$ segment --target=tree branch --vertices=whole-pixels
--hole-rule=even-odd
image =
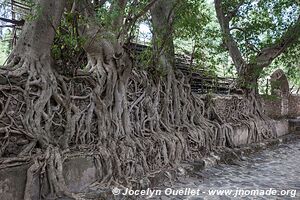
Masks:
[[[132,17],[130,13],[126,18],[125,23],[125,27],[123,32],[128,32],[132,26],[134,26],[138,19],[147,13],[158,0],[149,0],[149,3],[146,5],[145,6],[140,12],[133,16]]]
[[[117,15],[116,16],[112,22],[112,25],[113,29],[117,30],[121,29],[121,28],[123,25],[124,16],[127,3],[128,3],[128,0],[117,0],[113,2],[110,8],[110,12],[112,13],[117,11]]]
[[[0,20],[6,22],[19,26],[23,26],[25,22],[25,20],[24,19],[18,20],[4,18],[0,17]]]
[[[300,33],[300,14],[295,24],[289,27],[279,40],[279,41],[273,44],[269,47],[262,49],[258,55],[257,55],[255,60],[257,64],[261,67],[265,67],[269,65],[276,58],[282,53],[287,50],[287,48],[291,46],[293,44],[299,39]]]
[[[159,0],[153,0],[149,1],[149,2],[138,14],[133,17],[134,21],[135,21],[139,18],[147,13],[151,8],[154,4],[155,3]]]
[[[229,11],[226,16],[229,21],[234,17],[235,17],[239,9],[245,2],[245,0],[241,0],[232,11]]]
[[[107,0],[95,0],[94,3],[95,7],[97,8],[101,7],[105,4]]]
[[[137,20],[148,12],[154,4],[155,3],[159,0],[151,0],[141,11],[129,19],[126,19],[127,24],[128,22],[127,26],[128,28],[135,24]]]

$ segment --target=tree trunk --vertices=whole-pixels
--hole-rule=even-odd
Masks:
[[[151,10],[152,21],[153,31],[153,44],[154,52],[153,50],[154,56],[154,62],[157,66],[156,67],[160,68],[167,73],[173,73],[174,63],[174,55],[173,32],[173,28],[174,12],[176,0],[168,0],[164,1],[162,0],[158,0],[154,5]]]
[[[257,81],[260,75],[264,68],[269,66],[273,61],[275,59],[285,51],[289,47],[297,42],[300,35],[300,14],[294,24],[287,28],[285,33],[277,40],[272,44],[265,48],[261,49],[255,57],[251,59],[251,62],[247,63],[243,57],[238,47],[237,43],[231,33],[230,21],[235,17],[237,17],[238,9],[246,2],[242,1],[238,2],[233,10],[227,10],[224,6],[222,0],[214,0],[215,4],[215,8],[218,20],[220,24],[221,30],[224,36],[223,38],[227,48],[237,70],[240,79],[239,84],[244,90],[247,95],[251,93],[257,93],[257,89],[255,89],[255,85],[257,85]]]
[[[34,3],[37,5],[37,9],[32,12],[33,18],[26,21],[19,39],[16,46],[10,56],[8,61],[10,65],[14,65],[17,63],[21,63],[25,61],[24,59],[46,59],[50,60],[50,55],[51,47],[55,34],[56,29],[59,25],[62,14],[65,4],[65,0],[59,1],[54,1],[38,0]]]
[[[164,123],[170,124],[170,117],[168,112],[172,101],[177,101],[174,103],[178,104],[176,96],[172,96],[174,92],[178,92],[178,88],[173,84],[171,84],[175,81],[174,66],[175,56],[174,52],[173,35],[173,30],[174,10],[176,5],[174,0],[158,0],[154,5],[151,10],[151,15],[153,30],[153,57],[154,61],[153,63],[157,70],[161,72],[160,76],[161,75],[166,77],[164,81],[165,85],[165,90],[166,94],[164,98],[163,115]],[[179,123],[178,115],[176,114],[177,119],[175,120]]]
[[[262,69],[261,67],[258,67],[254,64],[245,64],[240,70],[238,74],[238,87],[242,89],[246,95],[246,96],[253,95],[257,96],[259,91],[258,90],[258,80],[261,73]]]
[[[50,190],[47,193],[50,197],[65,196],[76,198],[72,193],[68,192],[62,174],[62,163],[61,152],[58,147],[53,147],[60,144],[56,137],[55,139],[55,130],[52,129],[54,116],[58,114],[57,109],[52,103],[61,104],[63,97],[58,92],[58,86],[57,77],[52,68],[51,51],[51,47],[56,33],[56,29],[60,23],[61,18],[65,5],[65,0],[58,1],[38,0],[35,2],[36,8],[32,14],[34,19],[26,21],[19,39],[15,47],[9,57],[7,66],[0,69],[0,74],[6,77],[10,87],[3,86],[1,90],[4,96],[11,96],[6,99],[7,106],[0,118],[3,122],[12,125],[7,127],[12,138],[14,134],[18,133],[18,140],[24,140],[29,142],[20,151],[16,150],[18,157],[28,156],[32,155],[34,164],[27,170],[27,178],[24,199],[29,200],[33,198],[33,194],[37,191],[33,191],[33,181],[39,173],[44,173],[48,181],[45,188]],[[15,103],[17,102],[24,102],[23,104]],[[42,170],[43,165],[46,172]],[[34,149],[41,149],[37,151]]]

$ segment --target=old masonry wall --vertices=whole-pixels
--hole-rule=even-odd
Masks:
[[[64,161],[63,168],[64,173],[63,173],[66,184],[69,190],[76,193],[83,192],[87,192],[87,190],[91,190],[94,188],[89,186],[97,181],[97,175],[96,164],[94,160],[95,154],[90,153],[78,152],[74,152],[72,157]],[[1,168],[0,164],[0,200],[16,200],[23,199],[24,193],[25,183],[26,185],[27,170],[30,166],[31,162],[29,158],[28,162],[23,162],[22,164],[9,168]],[[243,125],[238,126],[234,126],[233,142],[235,146],[247,144],[247,139],[249,135],[249,128]],[[282,136],[289,133],[289,124],[287,119],[274,120],[270,119],[274,126],[276,130],[278,136]],[[40,180],[38,174],[35,178],[34,188],[36,188],[34,193],[32,197],[32,200],[39,199]],[[216,98],[215,103],[220,105],[224,105],[228,100],[229,102],[233,99],[227,96],[226,98]]]

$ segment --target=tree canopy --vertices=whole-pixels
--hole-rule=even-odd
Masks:
[[[193,59],[198,67],[219,75],[231,75],[238,76],[237,71],[232,69],[233,64],[237,67],[243,64],[241,58],[246,62],[250,63],[257,59],[261,59],[257,55],[272,45],[279,44],[283,37],[294,38],[295,41],[285,40],[281,51],[285,53],[281,56],[279,52],[275,52],[271,55],[263,54],[262,58],[266,59],[271,56],[275,61],[268,64],[270,68],[261,70],[257,69],[260,78],[266,77],[270,71],[279,67],[286,71],[291,82],[297,85],[299,84],[298,77],[299,73],[297,56],[298,50],[298,43],[297,38],[288,34],[296,35],[297,26],[297,22],[299,15],[299,4],[295,1],[286,0],[270,1],[258,1],[236,0],[219,2],[204,1],[184,0],[182,1],[176,1],[173,9],[176,13],[173,24],[173,37],[176,52],[185,53],[189,55],[193,55]],[[117,30],[127,32],[127,40],[134,42],[139,40],[134,39],[139,36],[139,28],[141,24],[148,24],[147,28],[150,34],[152,28],[151,19],[147,6],[151,7],[151,1],[129,1],[123,2],[125,7],[121,8],[115,7],[116,1],[96,1],[92,3],[96,11],[95,20],[103,25],[108,29],[114,29],[116,26],[111,26],[111,22],[116,20],[122,12],[125,27],[121,27],[122,30]],[[72,13],[71,7],[72,2],[70,2],[68,8],[65,12],[59,29],[57,30],[56,39],[53,45],[53,53],[56,58],[61,54],[73,58],[81,54],[80,49],[84,39],[78,35],[78,30],[80,23],[86,23],[86,18],[81,14]],[[14,1],[6,0],[1,5],[2,18],[15,20],[15,23],[8,23],[9,21],[2,20],[2,38],[9,33],[13,37],[17,37],[11,28],[20,25],[16,22],[26,19],[30,19],[31,14],[28,12],[28,8],[37,9],[33,1]],[[213,4],[222,6],[223,17],[219,15],[219,19],[227,17],[228,25],[224,24],[220,26],[217,20],[217,15]],[[2,55],[8,52],[7,47],[12,48],[11,41],[7,41],[7,36],[2,46]],[[234,54],[232,48],[228,47],[228,34],[237,48]],[[225,25],[228,26],[228,30],[219,29]],[[232,59],[228,59],[228,53],[231,54]],[[12,11],[8,8],[14,8]],[[67,61],[62,59],[63,62]]]

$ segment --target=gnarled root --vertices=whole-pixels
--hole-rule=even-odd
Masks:
[[[4,145],[0,150],[0,155],[10,156],[9,146],[13,144],[12,137],[16,141],[24,140],[16,152],[21,156],[37,155],[40,149],[44,154],[43,158],[35,159],[33,164],[28,170],[28,177],[25,195],[25,199],[29,199],[33,195],[32,188],[34,173],[41,173],[48,182],[42,190],[49,197],[67,196],[75,199],[79,197],[69,192],[64,180],[62,167],[64,151],[72,150],[77,151],[88,150],[95,153],[95,165],[98,171],[98,181],[101,186],[120,185],[131,187],[143,187],[143,183],[138,181],[145,177],[150,176],[152,172],[165,168],[173,167],[184,160],[198,160],[218,146],[225,146],[234,147],[234,126],[246,125],[250,132],[248,142],[260,141],[275,136],[266,127],[267,122],[258,123],[259,120],[265,120],[264,115],[260,112],[254,99],[241,99],[233,97],[233,102],[220,108],[196,94],[192,94],[190,86],[182,74],[171,74],[169,78],[154,78],[144,71],[132,69],[123,63],[125,58],[123,56],[103,59],[99,57],[90,57],[86,76],[67,78],[53,71],[49,62],[22,58],[13,70],[7,71],[8,79],[13,80],[17,75],[25,85],[15,82],[0,87],[0,105],[3,109],[0,114],[0,134],[0,142]],[[5,75],[2,69],[1,74]]]

